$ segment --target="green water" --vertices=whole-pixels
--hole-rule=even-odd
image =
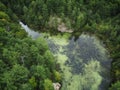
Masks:
[[[110,80],[109,81],[110,76],[109,74],[110,64],[110,60],[108,57],[106,49],[104,48],[102,43],[94,36],[91,36],[87,34],[82,34],[75,42],[74,37],[71,39],[70,40],[63,37],[62,36],[50,37],[47,40],[50,48],[54,55],[57,59],[57,61],[60,65],[61,69],[63,72],[63,78],[62,89],[60,90],[106,90],[109,84]]]
[[[47,37],[45,38],[49,45],[50,49],[56,58],[58,64],[59,62],[63,77],[62,87],[61,90],[107,90],[110,82],[110,66],[111,60],[108,55],[108,53],[105,48],[102,42],[99,41],[95,36],[91,36],[88,34],[83,34],[75,41],[73,36],[71,39],[68,38],[69,34],[66,34],[62,36],[60,35],[54,36],[50,36],[49,34],[45,34],[45,33],[39,36]],[[30,35],[35,39],[35,38],[39,38],[35,36],[36,34],[36,33],[31,34],[31,29],[28,28],[28,27],[23,24],[22,25],[22,26],[26,31]],[[38,33],[37,34],[37,35],[39,37]],[[30,29],[30,33],[29,32]]]

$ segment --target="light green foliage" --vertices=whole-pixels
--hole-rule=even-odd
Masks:
[[[18,89],[20,90],[33,90],[32,86],[28,83],[24,83],[26,84],[22,84],[21,88]]]
[[[29,80],[29,82],[32,87],[36,87],[37,85],[35,78],[36,77],[31,77]]]
[[[55,17],[51,16],[50,15],[48,24],[50,28],[57,28],[60,23],[61,23],[61,19],[59,17],[53,16]]]
[[[5,85],[6,82],[6,87],[4,87],[5,89],[12,90],[12,89],[17,90],[17,88],[20,88],[22,83],[24,83],[28,80],[27,79],[29,72],[25,67],[18,65],[14,65],[12,69],[9,71],[4,72],[3,75],[2,81]]]
[[[34,72],[35,77],[37,77],[41,79],[45,79],[46,78],[46,74],[45,67],[41,66],[35,66],[35,71],[34,69],[35,74]]]
[[[55,65],[54,62],[54,57],[53,57],[51,52],[48,50],[47,50],[44,55],[45,62],[51,70],[52,69],[53,69]]]
[[[18,58],[19,60],[19,53],[13,50],[9,50],[5,48],[3,50],[3,57],[5,57],[6,61],[11,65],[15,65],[17,61]],[[11,49],[12,49],[12,48],[11,47]]]
[[[0,19],[7,21],[10,20],[9,16],[4,12],[2,11],[0,11]]]
[[[37,39],[36,40],[37,43],[36,43],[38,47],[41,51],[43,54],[45,50],[46,51],[48,48],[47,42],[42,38],[41,37]]]
[[[56,71],[54,71],[55,80],[58,82],[60,82],[60,81],[62,77],[60,73]]]
[[[21,29],[20,31],[16,32],[16,37],[21,38],[21,39],[25,37],[26,37],[26,32]]]
[[[86,17],[84,13],[82,12],[80,12],[77,17],[76,20],[76,26],[75,27],[77,30],[83,26],[85,22],[85,17]]]
[[[14,65],[10,72],[12,76],[12,77],[17,83],[18,81],[22,82],[22,83],[26,81],[26,77],[27,78],[29,73],[28,69],[23,66],[18,65]]]
[[[60,35],[55,36],[49,37],[49,39],[53,39],[52,40],[55,44],[60,46],[64,46],[68,45],[68,39],[66,39]],[[58,41],[59,41],[59,42],[58,43]]]
[[[83,84],[87,89],[94,90],[98,90],[98,88],[102,81],[102,78],[99,73],[101,71],[101,67],[99,62],[95,60],[91,60],[88,64],[85,65],[84,71],[83,74],[84,72],[83,76],[84,82],[83,80],[84,83]]]
[[[120,90],[120,82],[118,80],[116,83],[112,84],[112,86],[108,89],[111,90]]]
[[[70,41],[66,38],[62,37],[59,35],[58,34],[55,39],[55,36],[52,36],[48,38],[49,44],[53,43],[55,44],[54,46],[55,48],[50,47],[52,51],[56,50],[56,52],[54,53],[53,51],[54,56],[56,57],[57,61],[60,65],[60,67],[63,73],[62,74],[63,79],[62,86],[61,90],[81,90],[85,89],[94,90],[98,90],[101,84],[103,79],[105,79],[99,74],[102,73],[106,73],[107,71],[101,64],[102,61],[108,60],[106,55],[106,51],[102,45],[101,44],[99,40],[95,37],[94,36],[92,37],[86,34],[82,34],[78,40],[76,42],[71,40]],[[101,60],[96,60],[94,57],[94,56],[98,57],[95,55],[92,55],[91,54],[92,52],[88,50],[95,50],[94,54],[98,53],[101,57],[98,58]],[[85,57],[91,56],[91,58],[87,58],[90,59],[87,61],[86,59],[82,59],[81,52],[84,52],[85,55],[87,52],[87,56]],[[80,69],[81,69],[81,72],[79,73],[72,73],[79,68]],[[89,46],[86,47],[80,45],[84,45],[81,43],[85,43],[84,44]],[[79,66],[77,67],[72,65],[78,65],[79,63]],[[72,56],[76,57],[71,59],[70,57],[74,57]],[[67,47],[70,45],[71,45],[71,47]],[[56,49],[56,46],[60,48],[58,48]],[[78,68],[77,69],[74,70],[74,68]],[[71,64],[67,64],[70,63],[71,61]],[[96,50],[97,48],[98,52]],[[94,60],[92,57],[92,56],[93,56]],[[83,48],[85,49],[80,49]],[[90,53],[88,53],[89,51]],[[70,56],[69,54],[70,52]],[[82,67],[80,68],[78,67]],[[86,62],[88,63],[85,63]]]
[[[62,90],[66,89],[67,90],[74,90],[72,89],[81,90],[85,89],[94,90],[98,90],[99,85],[101,84],[102,78],[99,74],[100,68],[99,62],[95,61],[92,60],[92,61],[85,65],[83,72],[83,74],[74,75],[73,76],[71,72],[69,72],[70,68],[67,70],[66,68],[65,73],[64,79],[65,79],[63,83]]]
[[[54,90],[53,85],[51,80],[47,79],[45,79],[44,82],[44,90]]]

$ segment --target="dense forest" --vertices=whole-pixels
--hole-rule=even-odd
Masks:
[[[27,33],[20,27],[19,23],[17,23],[18,18],[17,17],[12,11],[12,9],[8,9],[6,5],[1,2],[0,3],[0,90],[53,90],[53,86],[52,83],[54,82],[61,81],[61,76],[57,69],[56,68],[57,63],[56,65],[55,59],[50,51],[46,42],[43,38],[38,38],[37,40],[33,40],[29,37],[27,37]]]
[[[67,27],[68,31],[72,29],[72,35],[79,36],[83,32],[89,32],[90,34],[94,34],[104,41],[104,43],[110,53],[110,55],[113,60],[111,64],[111,75],[112,81],[109,90],[120,90],[120,0],[8,0],[0,0],[0,89],[3,90],[53,90],[52,83],[54,81],[61,81],[61,76],[57,68],[56,70],[56,65],[55,59],[51,53],[48,47],[46,42],[41,38],[36,39],[38,40],[33,40],[27,37],[27,33],[22,29],[19,24],[19,20],[25,23],[30,27],[41,32],[46,32],[56,35],[54,34],[62,33],[58,31],[59,24]]]

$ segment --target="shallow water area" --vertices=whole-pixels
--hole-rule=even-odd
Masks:
[[[111,60],[107,51],[104,46],[104,45],[96,36],[87,34],[81,34],[77,40],[76,41],[74,36],[70,39],[64,38],[64,37],[59,35],[57,36],[50,36],[48,33],[46,40],[48,44],[51,51],[56,58],[57,61],[60,65],[61,71],[62,69],[63,79],[62,86],[61,90],[107,90],[110,82],[110,70]],[[21,22],[21,25],[29,35],[30,36],[34,39],[41,37],[45,38],[43,37],[47,34],[40,34],[37,32],[35,32]]]

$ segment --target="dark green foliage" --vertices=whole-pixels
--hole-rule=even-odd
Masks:
[[[28,2],[23,0],[25,2],[19,1],[11,1],[1,0],[0,2],[0,46],[0,90],[53,90],[52,82],[58,80],[54,78],[58,77],[54,74],[54,71],[56,71],[55,66],[56,62],[55,64],[54,58],[50,51],[46,42],[43,38],[39,38],[36,40],[32,40],[32,39],[27,37],[27,34],[20,26],[16,21],[18,22],[15,14],[13,14],[13,12],[20,15],[22,14],[21,6],[24,6],[23,9],[24,13],[28,12],[27,11],[27,7],[22,4],[26,4],[30,2]],[[16,6],[11,6],[11,2]],[[45,5],[44,8],[44,12],[46,8],[46,6]],[[6,8],[9,7],[9,9]],[[1,1],[3,2],[2,4]],[[44,14],[46,13],[45,11]]]
[[[57,16],[57,17],[62,19],[62,21],[69,27],[67,28],[72,28],[75,32],[78,31],[86,31],[85,27],[87,23],[88,26],[93,28],[92,33],[96,32],[96,29],[100,29],[96,26],[102,24],[105,20],[105,23],[110,21],[106,20],[117,15],[119,15],[120,7],[120,1],[118,0],[113,1],[113,0],[110,1],[106,0],[95,0],[91,1],[85,0],[44,0],[33,0],[35,1],[30,0],[26,1],[27,0],[23,0],[21,1],[16,1],[12,2],[12,1],[7,2],[3,1],[3,3],[8,5],[8,7],[12,9],[13,12],[23,20],[30,26],[33,28],[35,28],[41,31],[46,30],[49,28],[50,30],[50,27],[48,27],[48,24],[50,16],[54,17]],[[57,29],[55,28],[51,28],[55,30]],[[69,26],[68,24],[69,21]],[[67,18],[69,19],[66,19]]]
[[[2,90],[25,90],[27,87],[27,90],[30,88],[32,88],[29,90],[37,90],[42,88],[42,90],[44,90],[44,86],[46,88],[44,85],[44,81],[47,77],[49,80],[53,79],[54,76],[55,64],[54,58],[49,50],[46,42],[42,39],[41,38],[35,41],[28,38],[21,39],[18,37],[11,36],[11,38],[8,37],[10,37],[9,35],[10,33],[5,31],[5,30],[0,29],[1,33],[0,37],[1,41],[1,48],[0,54],[1,52],[0,61],[0,85]],[[50,82],[52,82],[51,80]],[[47,83],[46,81],[45,83]],[[52,86],[52,83],[51,84]]]

